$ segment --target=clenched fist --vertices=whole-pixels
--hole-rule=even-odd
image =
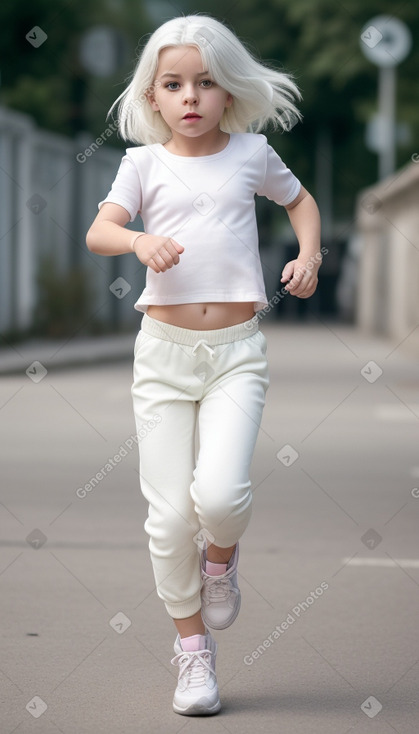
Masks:
[[[137,257],[144,265],[149,266],[155,273],[163,272],[180,262],[179,255],[184,251],[184,247],[171,238],[146,234],[135,240],[132,246]]]

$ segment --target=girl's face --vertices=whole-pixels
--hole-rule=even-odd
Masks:
[[[226,107],[230,106],[233,101],[233,96],[215,83],[205,68],[198,48],[191,46],[178,46],[162,49],[159,55],[159,62],[155,79],[158,83],[153,93],[149,98],[149,103],[154,111],[159,111],[172,133],[191,138],[197,138],[219,127],[219,123]]]

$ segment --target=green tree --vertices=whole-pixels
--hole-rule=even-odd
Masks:
[[[0,43],[2,50],[2,83],[0,89],[0,103],[33,116],[40,127],[71,135],[82,129],[90,130],[95,136],[103,130],[106,113],[113,100],[123,87],[126,76],[131,70],[139,37],[151,30],[141,5],[134,0],[75,0],[53,3],[49,0],[33,0],[16,3],[8,2],[0,3]],[[121,55],[121,63],[112,76],[105,79],[92,77],[81,65],[79,53],[80,43],[83,33],[96,25],[108,25],[120,33],[125,42],[125,53]],[[25,36],[37,25],[47,34],[47,40],[38,47],[32,46]]]

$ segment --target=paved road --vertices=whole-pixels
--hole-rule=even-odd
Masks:
[[[234,626],[215,635],[220,645],[217,665],[223,708],[219,716],[200,720],[179,717],[170,710],[176,671],[170,664],[175,630],[155,592],[144,529],[146,505],[138,489],[137,453],[132,440],[134,429],[130,398],[131,364],[124,363],[50,372],[38,383],[25,374],[3,377],[0,386],[2,466],[0,596],[2,627],[0,678],[2,707],[1,734],[98,734],[175,734],[179,733],[248,734],[261,730],[266,734],[416,734],[418,727],[419,638],[417,628],[419,592],[418,518],[419,514],[419,411],[417,358],[406,341],[402,346],[364,336],[350,327],[337,325],[267,326],[262,327],[268,339],[271,383],[252,470],[255,502],[251,524],[242,540],[240,566],[242,610]]]

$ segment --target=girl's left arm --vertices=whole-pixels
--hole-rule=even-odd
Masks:
[[[285,207],[299,243],[299,254],[297,259],[288,262],[282,272],[281,283],[288,283],[283,287],[298,298],[308,298],[315,292],[318,281],[317,275],[322,259],[320,247],[320,231],[321,227],[319,210],[314,199],[303,186],[295,200]]]

